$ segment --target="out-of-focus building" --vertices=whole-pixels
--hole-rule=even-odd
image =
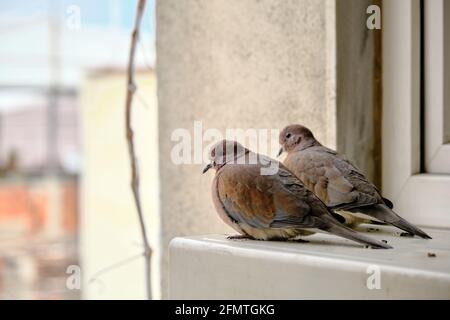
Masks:
[[[19,0],[12,2],[0,1],[0,58],[2,62],[0,66],[0,298],[46,298],[51,299],[80,298],[81,289],[69,290],[66,285],[68,266],[78,266],[78,241],[80,205],[80,180],[84,153],[80,138],[81,129],[79,95],[84,72],[89,68],[118,67],[123,68],[127,61],[131,26],[134,18],[135,3],[121,0],[101,0],[94,2],[79,0],[70,1],[42,0],[32,1]],[[153,65],[152,26],[151,22],[152,12],[150,8],[143,21],[142,37],[136,59],[137,66]],[[90,135],[97,136],[95,130],[91,130]],[[98,194],[95,189],[89,188],[94,195]],[[120,126],[110,130],[122,130]]]
[[[49,123],[48,111],[49,105],[45,99],[37,99],[26,104],[21,104],[1,114],[2,126],[0,126],[0,167],[0,298],[13,299],[54,299],[79,297],[79,292],[66,290],[65,282],[67,277],[66,270],[69,265],[78,263],[76,243],[78,228],[78,177],[81,155],[79,136],[79,119],[76,96],[72,93],[59,95],[55,118]],[[54,131],[56,139],[49,139],[48,134],[50,125]],[[50,146],[49,141],[54,141],[54,146]],[[50,167],[50,161],[54,166]]]
[[[43,99],[38,99],[28,105],[21,105],[1,114],[0,136],[2,140],[0,147],[0,280],[0,299],[46,299],[79,298],[79,292],[66,290],[66,270],[69,265],[78,263],[76,243],[78,228],[78,177],[81,154],[79,139],[79,119],[75,96],[72,94],[60,97],[55,119],[50,125],[48,121],[48,106]],[[54,126],[56,136],[54,149],[49,147],[48,126]],[[54,167],[48,165],[52,156]]]
[[[145,276],[143,253],[143,246],[137,213],[130,186],[130,161],[125,133],[125,109],[126,73],[122,70],[97,70],[88,75],[82,85],[80,100],[84,157],[82,171],[80,206],[81,206],[80,243],[81,263],[83,275],[83,299],[146,299]],[[152,273],[154,297],[159,297],[160,253],[159,235],[158,152],[158,127],[156,97],[156,77],[153,71],[145,69],[137,72],[136,79],[138,90],[135,95],[132,113],[132,124],[135,134],[135,145],[138,161],[142,203],[153,254]]]
[[[47,169],[50,153],[48,127],[53,126],[56,137],[55,144],[55,161],[60,170],[69,173],[75,174],[79,172],[81,157],[81,149],[79,135],[79,122],[77,98],[74,92],[60,94],[58,101],[58,107],[56,111],[56,116],[53,123],[49,123],[48,111],[49,107],[48,101],[42,98],[30,101],[23,105],[18,104],[16,108],[2,114],[1,118],[0,135],[2,139],[0,145],[0,163],[6,164],[13,158],[15,171],[35,175]]]

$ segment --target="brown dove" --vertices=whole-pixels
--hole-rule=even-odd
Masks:
[[[427,239],[432,238],[424,232],[402,218],[392,210],[393,206],[392,202],[382,197],[378,189],[365,177],[363,173],[344,156],[335,151],[322,146],[315,138],[312,132],[307,128],[301,125],[290,125],[282,130],[279,137],[279,142],[282,147],[279,156],[283,151],[287,152],[287,156],[283,162],[286,167],[302,181],[305,186],[311,191],[331,209],[342,215],[339,220],[352,227],[360,223],[371,221],[375,221],[393,225],[409,233]]]
[[[334,218],[328,208],[311,192],[288,170],[279,162],[268,157],[254,153],[247,149],[237,142],[224,140],[213,146],[209,154],[211,162],[204,168],[203,173],[214,167],[216,172],[212,185],[212,197],[216,210],[223,221],[237,231],[241,235],[228,237],[232,239],[247,238],[262,240],[287,240],[303,235],[308,235],[318,232],[326,232],[377,248],[391,248],[390,246],[360,234],[341,224]],[[270,166],[278,168],[271,174],[265,174],[263,169]]]

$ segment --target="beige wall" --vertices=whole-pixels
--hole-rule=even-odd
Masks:
[[[366,11],[368,6],[375,4],[381,6],[381,0],[341,0],[336,2],[337,62],[337,148],[355,162],[358,167],[369,176],[376,185],[381,185],[381,81],[381,30],[370,30],[365,27],[367,16]]]
[[[228,228],[220,221],[213,208],[210,196],[210,184],[213,177],[212,172],[201,175],[201,165],[175,165],[170,158],[171,148],[176,144],[170,139],[172,131],[178,128],[186,128],[192,132],[194,119],[203,121],[203,129],[216,128],[222,131],[227,128],[255,128],[280,129],[290,123],[302,123],[310,127],[322,142],[332,147],[336,145],[336,123],[334,59],[335,48],[334,1],[315,0],[275,1],[239,0],[166,0],[157,2],[157,64],[159,113],[160,175],[162,254],[162,282],[163,296],[167,296],[167,245],[174,236],[230,232]]]
[[[83,146],[83,173],[81,183],[80,208],[81,212],[80,233],[81,270],[83,283],[82,287],[83,299],[142,299],[146,297],[144,282],[144,261],[142,257],[126,262],[124,261],[143,252],[142,242],[137,215],[130,187],[130,174],[129,159],[125,136],[125,98],[126,78],[124,72],[115,71],[92,74],[84,82],[81,92],[81,107]],[[150,236],[151,245],[154,249],[153,262],[154,297],[159,297],[159,247],[158,184],[157,161],[158,157],[156,92],[156,80],[153,71],[137,72],[136,80],[139,90],[133,106],[133,126],[135,130],[136,147],[141,175],[141,192],[143,208]],[[89,282],[96,273],[113,265],[113,269],[98,277],[99,281]],[[119,262],[124,263],[119,266],[114,266]]]

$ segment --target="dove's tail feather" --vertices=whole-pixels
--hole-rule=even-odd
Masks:
[[[371,206],[356,208],[354,210],[371,216],[377,219],[397,227],[407,232],[420,237],[427,239],[431,239],[432,238],[423,231],[402,218],[387,206],[383,204],[376,204]]]
[[[431,239],[433,238],[420,229],[411,224],[402,218],[399,218],[401,219],[397,221],[392,223],[392,225],[396,226],[396,227],[408,232],[409,233],[413,234],[425,239]]]
[[[393,248],[389,245],[358,233],[350,228],[340,225],[336,222],[330,222],[327,227],[323,228],[323,230],[335,235],[354,241],[376,248],[390,249]]]

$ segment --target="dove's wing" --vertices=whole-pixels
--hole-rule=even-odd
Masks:
[[[424,238],[429,238],[428,235],[399,216],[395,212],[391,210],[393,206],[389,200],[382,198],[377,188],[348,160],[343,156],[332,150],[321,146],[309,148],[300,152],[296,152],[288,157],[285,162],[286,166],[292,170],[296,176],[326,204],[330,208],[334,210],[343,210],[358,213],[362,213],[379,221],[391,224],[408,232],[415,234]]]
[[[286,165],[301,179],[303,183],[321,199],[327,206],[335,208],[344,209],[369,205],[379,203],[382,201],[378,191],[374,185],[348,160],[334,151],[321,146],[319,147],[313,147],[293,154],[286,159]]]
[[[244,223],[256,228],[311,228],[320,227],[314,217],[319,211],[328,214],[325,205],[303,186],[299,180],[284,168],[280,167],[276,175],[260,175],[260,165],[227,165],[220,172],[218,178],[218,196],[228,216],[237,223]],[[312,210],[311,205],[318,206]]]

